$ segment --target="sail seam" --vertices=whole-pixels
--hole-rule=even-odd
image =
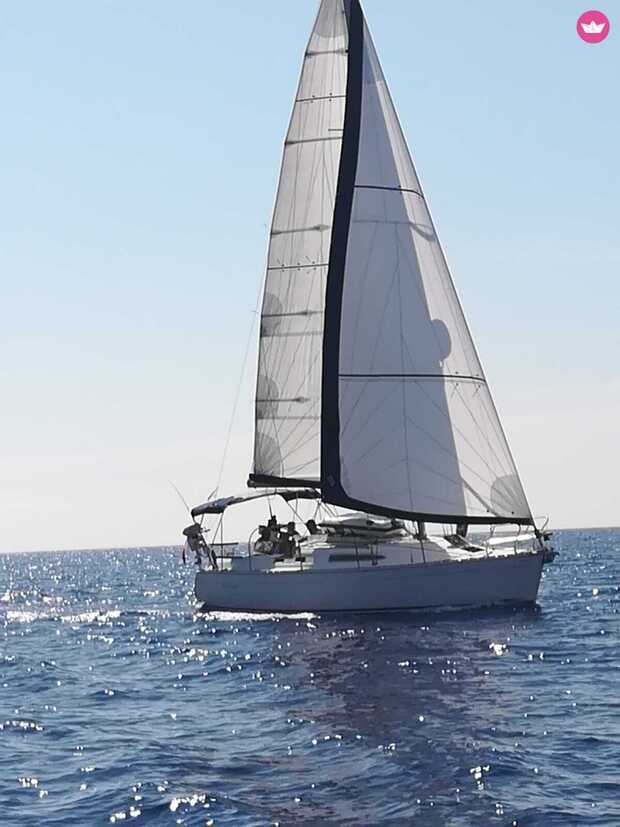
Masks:
[[[337,54],[341,54],[343,55],[347,54],[347,49],[343,48],[327,50],[308,50],[304,53],[306,57],[313,57],[321,55]]]
[[[298,317],[303,316],[322,315],[324,311],[320,310],[305,310],[301,311],[284,313],[272,313],[274,314],[264,313],[262,316],[263,319],[268,318],[277,318]]]
[[[292,331],[280,333],[264,333],[261,335],[265,338],[272,339],[292,337],[319,336],[323,334],[323,330],[318,330],[316,331]]]
[[[286,270],[309,269],[327,267],[329,263],[318,263],[314,264],[307,264],[289,265],[271,266],[266,269],[268,270]]]
[[[285,141],[285,146],[292,146],[302,144],[316,143],[321,142],[334,141],[338,141],[342,139],[342,135],[335,135],[333,136],[324,136],[312,138],[298,139],[290,139]]]
[[[333,95],[317,96],[302,98],[296,98],[294,102],[299,103],[337,99],[343,99],[347,96],[343,94]]]
[[[420,197],[420,198],[424,198],[423,194],[417,190],[409,188],[375,185],[354,184],[356,189],[367,189],[378,190],[391,191],[412,193]]]
[[[345,374],[339,374],[339,377],[344,379],[357,378],[365,379],[382,378],[410,378],[414,379],[421,378],[435,378],[455,380],[462,380],[475,381],[486,384],[486,380],[481,377],[456,374],[445,374],[439,373],[435,374],[429,373],[388,373],[362,374],[356,373],[354,374],[349,373]]]
[[[330,225],[313,225],[315,226],[286,229],[287,230],[272,229],[271,234],[273,236],[301,233],[308,232],[323,232],[330,229]]]

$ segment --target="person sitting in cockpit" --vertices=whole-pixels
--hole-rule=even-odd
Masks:
[[[306,522],[306,526],[308,530],[310,535],[316,535],[320,533],[319,529],[314,519],[310,519]]]
[[[267,524],[267,528],[269,532],[269,538],[275,547],[279,539],[280,535],[280,527],[277,520],[276,516],[272,514],[269,519]]]
[[[257,553],[272,554],[274,549],[274,543],[271,537],[271,529],[267,526],[261,525],[259,528],[259,536],[255,544],[254,548]]]
[[[278,546],[278,551],[283,557],[291,559],[296,557],[296,555],[298,548],[298,539],[300,535],[296,530],[295,523],[292,521],[287,524],[286,530],[282,532],[280,538]]]

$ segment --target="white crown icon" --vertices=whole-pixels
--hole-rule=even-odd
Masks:
[[[601,33],[604,28],[606,24],[605,22],[598,24],[593,20],[589,23],[581,23],[582,28],[585,33],[592,34],[597,34]]]

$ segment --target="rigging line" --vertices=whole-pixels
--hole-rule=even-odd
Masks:
[[[424,500],[432,500],[447,506],[451,509],[449,513],[451,514],[460,509],[466,510],[469,507],[464,504],[455,510],[455,502],[444,498],[425,493],[422,496]],[[402,495],[402,489],[387,489],[381,488],[381,494],[385,502],[391,495],[395,496]],[[496,516],[501,516],[488,509],[474,514],[475,509],[469,508],[470,516],[486,516],[489,512]],[[426,510],[414,506],[411,500],[412,505],[410,511],[414,513]],[[463,516],[467,516],[465,513]]]
[[[415,240],[411,235],[408,239],[411,245],[412,251],[416,266],[416,271],[409,263],[406,256],[407,250],[405,249],[405,259],[409,265],[409,271],[416,289],[419,294],[421,303],[428,317],[428,322],[437,350],[438,358],[438,362],[441,363],[442,350],[436,327],[433,323],[429,299],[427,294],[422,265]],[[400,247],[403,243],[397,230],[396,234],[397,246]],[[412,358],[412,365],[414,363]]]
[[[481,453],[485,455],[490,462],[493,455],[497,461],[499,461],[497,456],[494,451],[489,451],[489,443],[485,444],[485,437],[481,425],[474,416],[461,391],[460,387],[460,383],[455,383],[454,388],[453,397],[460,399],[476,428],[477,444]],[[478,385],[471,396],[472,405],[478,405],[478,410],[485,409],[484,401],[478,394],[484,385]],[[494,427],[491,423],[491,434]],[[501,438],[499,443],[501,446]]]
[[[454,455],[429,432],[407,415],[406,417],[408,422],[423,433],[443,451],[450,456]],[[462,465],[482,482],[490,487],[491,483],[483,477],[464,461],[458,460]],[[495,476],[495,472],[484,458],[468,440],[464,436],[462,437],[483,462],[491,473]],[[354,463],[360,462],[381,443],[381,439],[374,443],[368,451],[353,460]],[[388,396],[382,396],[380,403],[371,414],[367,417],[363,427],[359,430],[362,432],[372,417],[378,410]],[[433,400],[429,398],[433,405],[450,421],[448,416]],[[458,484],[452,478],[442,475],[449,481],[454,484]]]
[[[494,406],[492,396],[488,388],[488,393],[491,404],[491,410],[489,410],[487,406],[482,406],[488,422],[494,430],[500,444],[504,444],[508,449],[505,459],[512,460],[507,442],[507,440],[502,428],[498,413]],[[479,425],[477,426],[482,430]],[[491,414],[492,411],[493,417]]]
[[[491,466],[485,457],[481,454],[470,440],[465,436],[464,432],[453,423],[448,412],[444,411],[424,390],[422,386],[418,385],[419,388],[431,403],[448,421],[454,433],[456,431],[463,440],[479,458],[490,473],[496,478],[497,472]],[[494,457],[499,463],[501,472],[506,470],[497,456]],[[475,474],[484,482],[490,485],[490,481],[484,480],[479,474]],[[493,451],[491,444],[487,439],[487,445]],[[478,432],[484,436],[478,425]],[[469,466],[465,466],[473,473],[475,473]],[[463,399],[460,400],[465,404]]]
[[[177,486],[170,479],[169,482],[172,487],[176,492],[178,496],[191,516],[191,509],[189,505]]]
[[[397,263],[392,276],[392,280],[387,291],[380,322],[378,326],[378,334],[375,340],[371,362],[371,367],[375,366],[374,365],[380,340],[383,323],[394,285],[396,281],[396,275],[399,267]],[[356,401],[353,406],[347,421],[342,429],[342,435],[350,424],[354,412],[363,394],[365,388],[363,387]],[[363,429],[371,418],[372,414],[366,419]],[[386,399],[384,396],[382,402]]]
[[[274,439],[280,449],[282,447],[277,422],[275,417],[271,417],[269,420]],[[298,420],[291,430],[288,435],[289,439],[301,423],[302,417],[295,418]],[[292,367],[296,359],[292,359],[289,365],[289,370],[285,379],[285,385],[288,380]],[[287,417],[291,409],[291,404],[290,401],[284,415]],[[316,420],[313,420],[308,430],[310,430],[316,427]],[[306,380],[306,377],[303,377],[299,388],[300,390]],[[280,457],[282,463],[286,457],[281,454]],[[295,352],[295,358],[299,349],[299,344]],[[314,404],[309,411],[312,412],[312,411],[316,402]]]
[[[311,362],[306,358],[306,363],[305,370],[301,372],[298,378],[299,383],[294,387],[293,394],[296,398],[300,396],[304,388],[308,386],[308,381],[317,366],[317,364],[322,357],[322,347],[313,347],[314,352],[310,354]],[[297,367],[297,357],[299,349],[298,347],[295,352],[291,357],[288,370],[286,374],[283,378],[282,386],[286,387],[291,379],[295,380],[291,373],[293,368]],[[320,395],[319,385],[315,390],[315,397],[319,399]],[[285,412],[287,415],[291,412],[290,405]]]
[[[305,525],[305,523],[303,519],[297,510],[292,504],[293,500],[287,500],[286,503],[296,517],[297,519],[301,524],[301,525]]]
[[[392,298],[392,293],[396,280],[398,268],[398,264],[396,264],[393,271],[391,281],[388,288],[384,294],[385,296],[380,318],[376,330],[377,336],[376,334],[372,355],[370,362],[371,369],[374,369],[376,359],[380,344],[382,340],[384,331],[384,324],[388,308]]]
[[[355,320],[355,324],[353,333],[350,360],[352,365],[354,360],[353,357],[357,350],[357,345],[361,315],[362,298],[366,292],[366,287],[368,280],[368,275],[370,267],[371,255],[366,256],[366,260],[361,278],[360,290],[356,291],[358,296],[356,312],[354,316]],[[373,227],[371,238],[369,239],[368,250],[372,251],[378,230],[379,226],[378,224]]]
[[[281,342],[277,348],[275,339],[282,338],[287,338],[280,336],[269,336],[261,335],[261,340],[266,339],[271,339],[273,344],[273,356],[269,361],[271,369],[271,375],[276,375],[280,368],[281,361],[287,350],[287,345],[286,341]],[[290,307],[292,303],[292,296],[294,289],[294,280],[290,278],[284,283],[285,291],[282,297],[282,308]],[[270,289],[274,277],[267,273],[266,283]],[[305,334],[309,332],[306,326]],[[310,281],[311,285],[313,281],[311,277]]]
[[[289,377],[288,372],[284,377],[280,377],[280,371],[289,361],[289,373],[292,366],[291,359],[295,359],[300,349],[304,344],[304,339],[311,335],[316,335],[317,331],[309,330],[310,322],[310,318],[306,318],[304,328],[296,331],[285,330],[285,333],[294,333],[298,340],[294,351],[292,352],[288,341],[293,337],[290,335],[274,335],[268,336],[262,335],[261,340],[271,340],[274,344],[273,351],[274,349],[273,358],[266,360],[266,367],[270,376],[279,378],[279,386],[285,387]],[[290,305],[291,301],[290,294],[292,287],[289,285],[288,293],[284,300],[285,304]],[[274,346],[278,339],[282,340],[278,347]],[[313,325],[316,320],[312,320]]]
[[[307,444],[306,438],[310,433],[318,430],[320,420],[320,416],[315,412],[316,406],[316,402],[310,409],[307,414],[297,416],[293,415],[274,416],[272,421],[283,422],[292,422],[293,424],[288,433],[279,445],[281,452],[281,459],[286,460]],[[290,442],[292,437],[300,426],[304,426],[305,429],[295,444],[291,445]],[[315,433],[313,438],[318,438],[318,434]]]
[[[416,366],[416,361],[413,357],[409,348],[409,346],[404,334],[402,327],[401,328],[401,342],[403,343],[409,362],[413,368],[411,369],[416,369],[417,365]],[[441,359],[439,359],[439,366],[441,366]]]
[[[466,402],[459,394],[459,396],[466,410],[470,415],[472,419],[477,426],[478,430],[477,432],[479,437],[486,441],[486,446],[490,451],[498,465],[499,471],[493,472],[497,480],[498,476],[500,471],[505,477],[512,477],[514,468],[506,467],[505,463],[506,459],[498,456],[490,441],[484,436],[484,432],[477,424],[472,412],[469,409]],[[490,471],[491,469],[489,462],[485,461],[485,464]],[[497,495],[505,498],[504,494],[501,493]],[[478,456],[482,457],[482,453],[478,453]]]
[[[423,395],[426,396],[429,401],[448,421],[453,431],[457,433],[479,458],[491,473],[495,476],[496,473],[483,456],[479,452],[473,444],[467,437],[464,432],[453,423],[448,412],[442,409],[429,394],[425,392],[422,384],[418,384],[418,386]],[[501,470],[505,470],[502,467]]]
[[[506,457],[499,457],[492,444],[477,421],[465,398],[462,395],[459,386],[456,384],[455,392],[458,396],[475,426],[480,437],[482,437],[486,443],[488,448],[502,471],[511,473],[513,469],[509,466],[505,466]],[[500,443],[506,441],[502,434],[498,432],[496,426],[494,426],[496,436],[499,437]],[[482,404],[483,410],[485,410],[485,406]],[[489,419],[489,423],[493,425]]]
[[[463,480],[463,483],[467,490],[487,509],[487,513],[491,513],[497,517],[503,516],[497,512],[497,510],[493,508],[491,503],[486,503],[482,497],[470,484]],[[512,515],[514,515],[514,511],[510,510],[510,504],[508,504],[508,508],[505,510],[509,510]]]
[[[289,435],[289,439],[282,444],[282,450],[281,458],[283,462],[288,460],[297,452],[301,450],[308,444],[319,440],[320,417],[316,415],[312,417],[298,417],[292,418],[295,423]],[[290,437],[299,427],[302,423],[306,423],[310,419],[310,424],[308,425],[295,444],[291,446],[288,444]],[[317,460],[314,451],[312,458],[306,461],[296,468],[296,470],[310,466]],[[292,472],[286,476],[293,476]]]
[[[383,432],[379,439],[375,440],[370,447],[366,449],[363,453],[351,460],[351,464],[356,464],[367,458],[366,457],[378,448],[381,443],[385,442],[388,436],[392,436],[390,432]],[[367,418],[366,422],[370,421]],[[359,433],[363,432],[360,429]]]
[[[408,422],[423,433],[430,441],[435,443],[439,448],[451,457],[454,457],[455,453],[452,452],[428,431],[408,416],[407,417]],[[457,457],[458,464],[467,470],[481,481],[485,485],[492,487],[492,483],[483,477],[468,464],[463,460]],[[454,481],[456,480],[450,478],[445,475],[441,475],[443,476],[454,484],[459,484]],[[465,481],[460,474],[460,480],[464,485]]]
[[[427,207],[428,219],[434,233],[434,241],[427,241],[431,249],[431,253],[436,270],[440,275],[439,280],[444,297],[447,302],[455,330],[459,338],[462,351],[466,356],[466,360],[469,367],[471,351],[473,352],[475,364],[481,371],[484,377],[484,372],[477,356],[469,328],[452,279],[445,256],[435,229],[430,212]],[[447,274],[447,279],[442,277],[442,273]]]
[[[237,411],[242,386],[244,378],[256,321],[258,314],[261,297],[263,291],[262,278],[258,293],[246,342],[245,351],[236,391],[231,415],[228,426],[221,462],[220,464],[215,493],[219,490],[224,470],[231,438],[233,426]]]
[[[367,384],[363,385],[359,395],[348,414],[347,419],[341,429],[341,437],[345,435],[346,431],[353,420],[353,416],[368,386]],[[363,431],[374,416],[381,408],[390,397],[389,393],[385,393],[380,396],[378,404],[369,412],[361,427],[359,429],[359,434]]]
[[[311,389],[308,382],[321,356],[321,346],[317,346],[316,337],[312,338],[307,344],[304,352],[299,353],[304,342],[305,335],[299,339],[296,349],[285,354],[289,359],[281,359],[277,366],[277,371],[273,373],[278,378],[280,390],[283,390],[293,383],[291,396],[300,396],[305,388],[306,395],[312,396],[318,393],[318,388]],[[323,324],[318,332],[323,336]],[[280,371],[286,368],[286,373],[282,375]],[[289,408],[285,413],[291,413]]]
[[[361,454],[351,460],[350,465],[352,466],[356,465],[364,460],[382,444],[387,438],[392,436],[391,432],[384,432],[374,442],[374,443]]]
[[[381,339],[382,325],[395,281],[398,275],[400,294],[400,249],[402,242],[398,231],[396,225],[394,225],[396,244],[396,265],[391,284],[386,293],[386,298],[380,326],[378,328],[378,334],[375,344],[371,366],[374,366],[375,359],[378,346]],[[422,283],[422,273],[415,246],[413,242],[413,252],[418,268],[417,274],[410,268],[411,275],[415,281],[419,292],[422,305],[426,310],[430,321],[430,312],[425,291]],[[390,223],[385,220],[382,222],[386,227]],[[408,217],[408,214],[405,207],[405,213]],[[385,201],[384,203],[384,214],[385,212]],[[379,222],[374,226],[378,227]],[[406,251],[404,249],[406,261]],[[378,142],[378,134],[376,138]]]
[[[312,395],[314,396],[304,398],[304,402],[305,406],[303,410],[297,412],[291,409],[294,399],[287,399],[282,402],[288,406],[280,415],[275,417],[278,419],[303,420],[313,419],[316,420],[320,418],[320,411],[318,415],[316,409],[320,401],[319,394]],[[287,436],[287,440],[289,443],[297,427],[300,427],[298,423],[291,428]]]
[[[355,354],[357,347],[357,339],[359,328],[359,322],[362,315],[360,309],[362,299],[367,281],[370,261],[370,256],[368,256],[366,266],[362,277],[363,281],[361,288],[357,291],[359,296],[358,305],[355,317],[356,322],[355,324],[353,340],[353,346],[351,358],[351,363],[353,363]],[[341,430],[343,435],[348,427],[363,395],[366,386],[363,384],[356,400],[351,407],[348,417]],[[378,344],[378,339],[376,339],[374,344],[373,355],[370,365],[374,364],[375,357]],[[376,224],[371,241],[371,247],[374,242],[378,226]]]
[[[289,223],[299,220],[305,220],[308,216],[298,216],[296,210],[297,206],[302,206],[297,204],[298,196],[297,198],[299,179],[299,169],[296,169],[294,177],[293,193],[289,210]],[[273,368],[274,368],[273,374],[277,375],[288,354],[286,342],[284,342],[278,355],[274,354]],[[291,297],[294,287],[292,280],[289,279],[284,299],[285,305],[290,305]],[[312,161],[312,169],[314,170],[318,159],[314,158]],[[303,342],[300,339],[295,352],[295,356]],[[312,278],[308,286],[308,290],[312,291]],[[312,180],[316,180],[317,174],[312,174]]]
[[[302,416],[293,416],[289,418],[295,422],[287,435],[284,442],[280,445],[280,435],[277,427],[276,420],[281,420],[283,417],[271,417],[271,423],[275,438],[282,449],[281,458],[284,461],[297,451],[304,447],[308,443],[313,441],[318,438],[316,433],[319,417],[306,415]],[[305,429],[294,445],[290,446],[290,441],[293,435],[302,424],[310,419],[310,424]],[[310,415],[315,410],[319,400],[314,400],[308,412]],[[292,470],[287,476],[293,475]],[[307,462],[302,467],[311,463]],[[290,402],[288,408],[290,411]],[[309,438],[306,437],[310,434]]]
[[[288,352],[286,347],[281,348],[278,360],[274,364],[270,365],[272,369],[269,375],[278,378],[278,386],[279,390],[285,388],[288,384],[293,369],[297,364],[297,357],[307,335],[303,332],[299,337],[297,345],[293,352]],[[307,375],[305,374],[301,377],[301,382],[296,388],[298,397],[307,380]],[[286,361],[285,356],[288,356],[288,369],[285,375],[281,377],[279,374],[281,369],[286,367]],[[283,414],[288,415],[291,411],[291,403],[288,403],[288,407]],[[318,357],[318,353],[314,361],[309,365],[309,373]]]
[[[306,329],[300,332],[297,344],[293,352],[285,346],[280,348],[280,352],[271,367],[273,368],[271,374],[279,379],[279,387],[283,388],[287,386],[292,372],[298,365],[297,359],[301,349],[310,333],[318,333],[318,331],[308,331],[310,320],[306,319]],[[321,355],[323,349],[314,346],[310,349],[316,351],[314,357],[308,367],[307,371],[302,374],[300,383],[297,387],[297,391],[296,395],[299,395],[313,369],[316,362]],[[284,375],[280,377],[280,370],[287,367],[288,361],[288,367]],[[285,413],[290,413],[290,404]],[[323,325],[321,325],[321,336],[323,332]]]
[[[316,416],[312,419],[311,423],[301,435],[293,446],[285,445],[283,446],[286,450],[282,457],[285,460],[289,459],[293,454],[301,450],[307,445],[316,440],[318,443],[318,433],[320,420],[320,416]],[[312,464],[316,458],[314,456],[312,460],[308,460],[300,467],[305,467]],[[291,435],[299,425],[301,420],[298,419],[296,424],[291,431]]]

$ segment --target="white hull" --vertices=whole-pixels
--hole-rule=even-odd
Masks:
[[[196,576],[195,593],[207,610],[228,610],[268,612],[344,612],[402,610],[535,603],[541,575],[544,553],[539,551],[461,560],[348,568],[251,571],[199,571]]]

